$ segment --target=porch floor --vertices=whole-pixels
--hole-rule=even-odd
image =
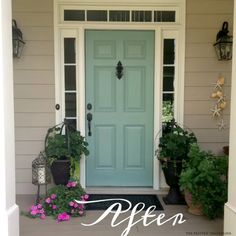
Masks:
[[[87,211],[86,216],[79,218],[73,218],[68,222],[57,223],[54,219],[48,216],[45,220],[35,219],[31,219],[24,216],[20,216],[20,236],[73,236],[77,235],[84,236],[120,236],[127,226],[128,222],[126,222],[114,228],[111,227],[111,223],[112,215],[107,216],[106,218],[95,226],[86,227],[80,224],[83,223],[93,223],[102,213],[102,211]],[[180,225],[172,226],[173,220],[161,226],[158,226],[154,223],[145,228],[142,222],[140,222],[136,225],[132,227],[129,236],[137,236],[142,235],[149,236],[153,235],[174,236],[197,235],[219,235],[223,230],[223,219],[218,219],[211,221],[203,216],[195,216],[188,213],[187,206],[167,205],[162,201],[162,195],[158,195],[164,210],[156,212],[155,214],[165,213],[166,219],[178,213],[183,213],[186,220],[186,222]],[[17,195],[17,203],[19,206],[21,211],[26,211],[34,202],[36,196],[30,195]],[[136,220],[140,219],[144,212],[137,215]],[[127,214],[117,219],[121,219],[130,216]]]

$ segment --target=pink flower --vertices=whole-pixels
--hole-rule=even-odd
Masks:
[[[39,213],[38,212],[37,210],[33,210],[29,213],[33,216],[35,216]]]
[[[84,205],[80,204],[79,207],[80,210],[84,210]]]
[[[49,204],[50,202],[51,204],[51,200],[48,196],[48,198],[46,198],[45,202]]]
[[[85,194],[84,197],[85,200],[88,200],[89,199],[89,195],[87,194]]]
[[[42,205],[40,204],[38,204],[37,207],[38,209],[42,209]]]
[[[75,210],[73,208],[71,211],[71,214],[74,214],[75,212]]]
[[[84,211],[80,211],[78,212],[81,217],[84,213]]]
[[[78,208],[79,204],[78,206],[78,203],[74,203],[74,208]]]
[[[67,185],[65,185],[69,188],[72,187],[76,187],[77,186],[77,182],[75,181],[70,181],[70,183],[69,181]]]
[[[57,220],[58,222],[63,221],[67,221],[71,218],[70,217],[66,212],[62,212],[64,213],[61,213],[58,215]]]
[[[55,210],[57,209],[57,206],[56,205],[52,205],[52,209]]]
[[[44,209],[40,209],[39,212],[40,214],[44,214],[45,213]]]
[[[44,220],[46,217],[46,215],[45,214],[41,214],[40,219]]]
[[[72,202],[69,202],[69,206],[73,207],[74,206],[74,202],[70,201]]]
[[[51,199],[54,200],[55,200],[57,196],[55,195],[57,194],[51,194]]]

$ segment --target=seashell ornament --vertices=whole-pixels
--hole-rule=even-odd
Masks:
[[[223,93],[221,91],[217,91],[216,93],[217,97],[220,97],[218,98],[223,97]]]
[[[225,78],[224,77],[220,77],[217,81],[217,84],[222,85],[220,86],[224,85],[225,81]]]
[[[220,106],[220,107],[222,110],[226,108],[227,103],[225,101],[221,103]]]
[[[212,98],[216,98],[217,97],[217,93],[214,93],[214,91],[211,95]]]

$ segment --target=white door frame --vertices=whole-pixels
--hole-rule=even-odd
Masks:
[[[91,29],[96,30],[150,30],[155,31],[155,49],[154,72],[154,125],[153,170],[153,189],[159,189],[165,185],[162,174],[160,170],[159,162],[155,156],[155,150],[157,146],[158,134],[161,127],[162,88],[162,69],[163,65],[162,61],[163,49],[163,38],[175,38],[177,47],[176,45],[175,76],[175,97],[174,101],[175,113],[175,118],[179,123],[183,124],[184,83],[184,73],[185,51],[185,0],[181,1],[181,9],[178,22],[177,24],[158,24],[130,23],[121,24],[120,22],[114,23],[101,23],[81,22],[63,23],[61,17],[61,9],[59,6],[57,1],[55,0],[54,5],[54,29],[55,51],[55,61],[56,103],[61,104],[62,109],[56,112],[56,121],[57,123],[61,122],[64,117],[64,114],[62,101],[64,101],[64,91],[61,82],[63,78],[62,63],[62,38],[69,35],[77,39],[76,47],[77,75],[77,113],[79,128],[81,134],[85,136],[86,111],[85,106],[85,30]],[[81,174],[80,178],[81,184],[85,189],[86,185],[86,175],[85,156],[81,160]]]

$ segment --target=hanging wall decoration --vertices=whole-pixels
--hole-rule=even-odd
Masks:
[[[216,83],[213,84],[213,90],[211,96],[211,98],[215,99],[216,102],[215,103],[212,109],[210,110],[212,114],[213,119],[214,119],[219,122],[217,124],[219,130],[221,130],[225,129],[226,125],[224,121],[224,109],[226,108],[227,104],[227,103],[225,100],[224,90],[225,78],[221,75],[220,75]]]

